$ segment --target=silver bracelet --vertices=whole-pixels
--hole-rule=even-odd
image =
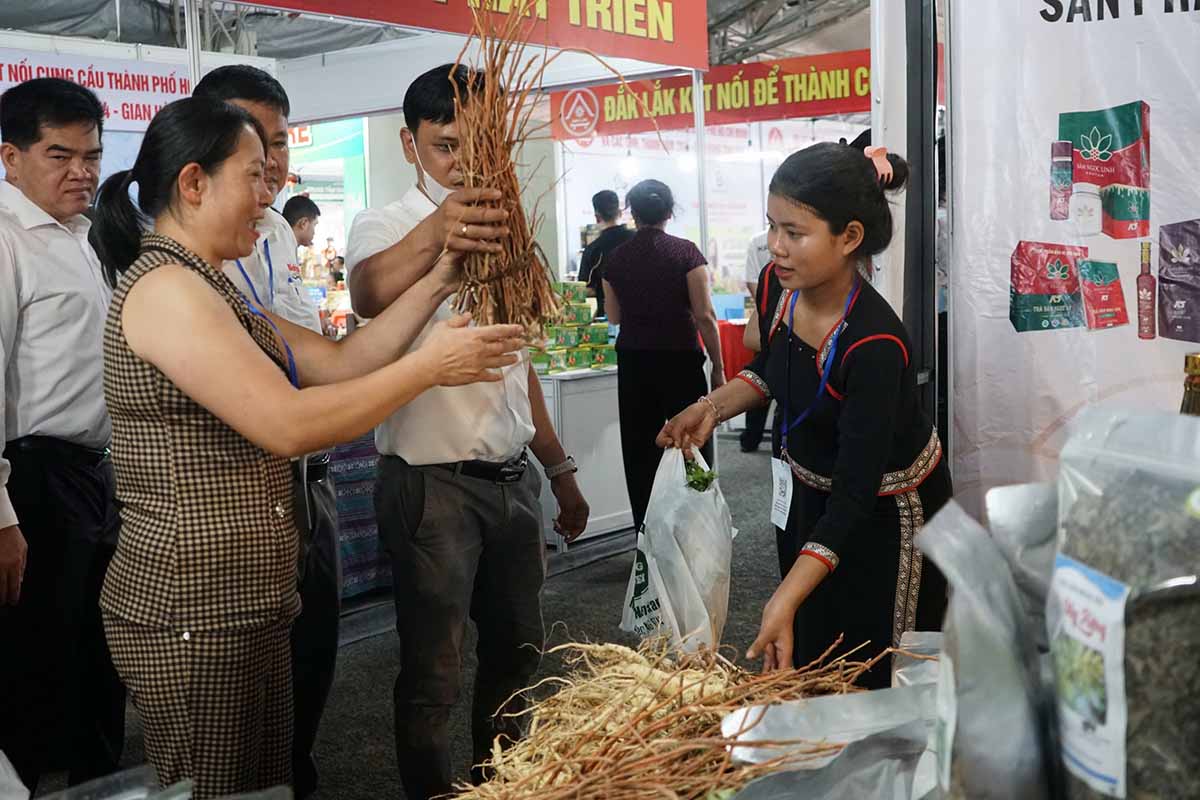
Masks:
[[[552,480],[560,476],[565,474],[578,472],[578,467],[573,456],[568,456],[566,460],[560,464],[550,467],[546,467],[544,470],[545,475],[548,480]]]
[[[699,398],[698,402],[706,402],[713,411],[718,423],[722,422],[722,416],[718,408],[710,396],[706,395]]]

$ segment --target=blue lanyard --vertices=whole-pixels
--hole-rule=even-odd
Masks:
[[[243,278],[250,289],[255,301],[260,305],[268,308],[273,311],[275,300],[275,290],[273,278],[273,264],[270,253],[268,240],[264,237],[263,242],[264,255],[268,268],[268,292],[269,304],[264,304],[260,298],[253,283],[239,258],[235,262]]]
[[[257,307],[263,305],[253,283],[240,260],[236,258],[235,262],[254,299],[255,303],[251,303],[243,294],[243,299],[251,313],[267,322],[283,344],[288,364],[288,378],[293,387],[299,388],[298,374],[292,349],[283,334],[272,320]],[[273,267],[269,250],[269,244],[264,237],[264,253],[268,268],[268,287],[270,292],[269,296],[273,308],[274,298]]]
[[[854,299],[859,289],[860,279],[856,279],[847,298],[842,316],[836,324],[830,342],[830,346],[822,368],[821,380],[814,399],[799,417],[794,420],[790,420],[791,362],[794,310],[800,293],[794,292],[788,307],[787,318],[788,339],[787,344],[787,388],[785,393],[784,414],[784,427],[782,433],[782,450],[786,453],[788,448],[787,441],[789,433],[806,420],[812,413],[826,391],[835,361],[839,338]]]
[[[281,341],[286,355],[288,378],[293,387],[299,389],[298,374],[293,352],[288,342],[276,324],[247,298],[242,294],[243,299],[251,313],[267,322]]]

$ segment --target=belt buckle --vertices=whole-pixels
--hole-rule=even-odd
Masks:
[[[520,459],[509,462],[502,466],[499,472],[499,483],[506,484],[519,482],[523,476],[527,466],[527,457],[523,455]]]

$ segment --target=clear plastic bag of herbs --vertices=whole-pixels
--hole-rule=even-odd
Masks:
[[[1094,411],[1081,420],[1063,453],[1059,484],[1059,548],[1047,609],[1047,630],[1054,659],[1063,760],[1070,798],[1133,797],[1200,797],[1200,598],[1195,585],[1200,566],[1200,419],[1166,414]]]

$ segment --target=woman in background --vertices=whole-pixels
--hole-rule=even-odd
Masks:
[[[665,233],[666,223],[673,217],[675,205],[670,188],[661,182],[648,179],[631,188],[626,201],[638,230],[633,238],[610,253],[603,281],[609,323],[621,326],[616,345],[618,354],[619,412],[625,473],[636,528],[642,527],[661,453],[654,440],[664,423],[709,391],[703,368],[705,357],[700,345],[701,338],[711,360],[711,381],[714,389],[724,384],[724,370],[716,317],[711,298],[707,260],[693,242]],[[712,446],[707,443],[702,451],[708,463],[712,464]]]
[[[265,153],[262,129],[249,113],[217,100],[190,98],[167,105],[150,123],[133,169],[113,174],[99,190],[94,231],[98,255],[111,276],[119,276],[105,331],[105,396],[113,421],[112,449],[122,521],[118,547],[105,581],[101,602],[109,647],[144,722],[147,755],[164,785],[192,777],[198,799],[290,784],[292,704],[289,626],[298,611],[296,542],[289,459],[362,435],[428,387],[499,379],[489,370],[516,362],[519,327],[466,328],[462,317],[414,354],[404,353],[435,309],[455,289],[458,265],[446,260],[364,331],[337,344],[266,312],[245,298],[221,272],[221,263],[250,254],[271,197],[264,182]],[[137,185],[138,205],[129,194]]]

